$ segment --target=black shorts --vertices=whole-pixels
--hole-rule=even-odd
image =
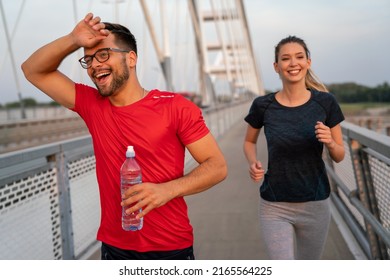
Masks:
[[[183,249],[168,251],[159,251],[139,252],[132,250],[126,250],[114,247],[104,243],[102,243],[101,250],[101,259],[104,260],[194,260],[195,258],[192,246],[187,248]]]

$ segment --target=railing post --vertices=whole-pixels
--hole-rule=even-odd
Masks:
[[[74,248],[73,228],[72,219],[72,215],[70,193],[68,172],[67,161],[63,150],[61,148],[61,151],[48,160],[55,161],[57,173],[57,181],[59,196],[59,206],[61,215],[60,220],[61,235],[62,241],[63,259],[67,260],[71,260],[75,259]]]
[[[331,158],[329,153],[327,149],[324,148],[323,154],[323,158],[326,164],[333,170],[335,169],[334,166],[333,160]],[[328,176],[329,181],[330,185],[331,193],[332,191],[335,195],[339,196],[339,192],[337,184],[333,178],[332,176]],[[344,140],[345,142],[345,139]]]
[[[368,211],[369,211],[379,220],[378,210],[376,206],[377,205],[375,199],[370,168],[367,155],[362,149],[362,145],[353,139],[351,142],[351,151],[353,168],[355,175],[357,185],[358,195],[361,202]],[[368,240],[370,244],[371,258],[374,259],[381,259],[381,255],[380,243],[377,235],[373,229],[370,223],[365,220],[365,224]]]
[[[380,222],[380,215],[378,207],[378,202],[376,198],[376,194],[374,186],[373,179],[371,175],[371,167],[368,154],[361,148],[359,151],[362,164],[363,173],[366,190],[368,198],[368,203],[370,208],[368,208],[374,217]],[[372,252],[374,259],[388,259],[387,249],[384,243],[378,236],[372,228],[371,226],[370,229],[372,233],[375,244],[373,247],[376,253]]]

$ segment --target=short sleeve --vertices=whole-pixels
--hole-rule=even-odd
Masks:
[[[249,110],[249,111],[248,115],[244,118],[245,121],[254,128],[259,129],[263,127],[264,123],[264,113],[267,108],[272,101],[272,96],[270,93],[269,95],[261,96],[257,97],[253,102]]]
[[[179,95],[175,97],[174,107],[176,127],[177,133],[181,140],[184,145],[190,144],[200,139],[205,136],[209,133],[209,129],[206,125],[201,109],[192,102]]]
[[[327,117],[325,122],[325,126],[326,125],[331,128],[342,122],[345,118],[339,105],[336,100],[335,96],[331,93],[327,93],[326,95],[328,98],[327,102],[325,102],[325,108],[327,113]]]

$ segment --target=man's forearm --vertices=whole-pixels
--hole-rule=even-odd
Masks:
[[[207,160],[198,166],[189,173],[182,177],[167,183],[172,186],[170,186],[174,197],[180,197],[198,193],[206,190],[210,188],[225,179],[227,173],[227,169],[225,161],[223,158],[216,158]]]
[[[36,51],[22,64],[22,68],[26,78],[30,80],[34,80],[34,75],[46,74],[57,70],[64,58],[78,49],[79,47],[75,44],[70,35],[66,35],[42,47]]]

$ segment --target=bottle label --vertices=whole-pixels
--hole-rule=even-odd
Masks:
[[[122,228],[127,231],[129,230],[132,231],[139,230],[142,228],[143,224],[143,218],[139,219],[136,218],[136,215],[141,212],[142,212],[142,209],[138,210],[140,211],[134,212],[129,214],[124,211],[131,207],[136,203],[134,203],[129,206],[123,207],[122,208]],[[136,177],[128,179],[122,177],[121,180],[121,194],[122,194],[127,190],[133,186],[137,184],[142,183],[141,176]]]

